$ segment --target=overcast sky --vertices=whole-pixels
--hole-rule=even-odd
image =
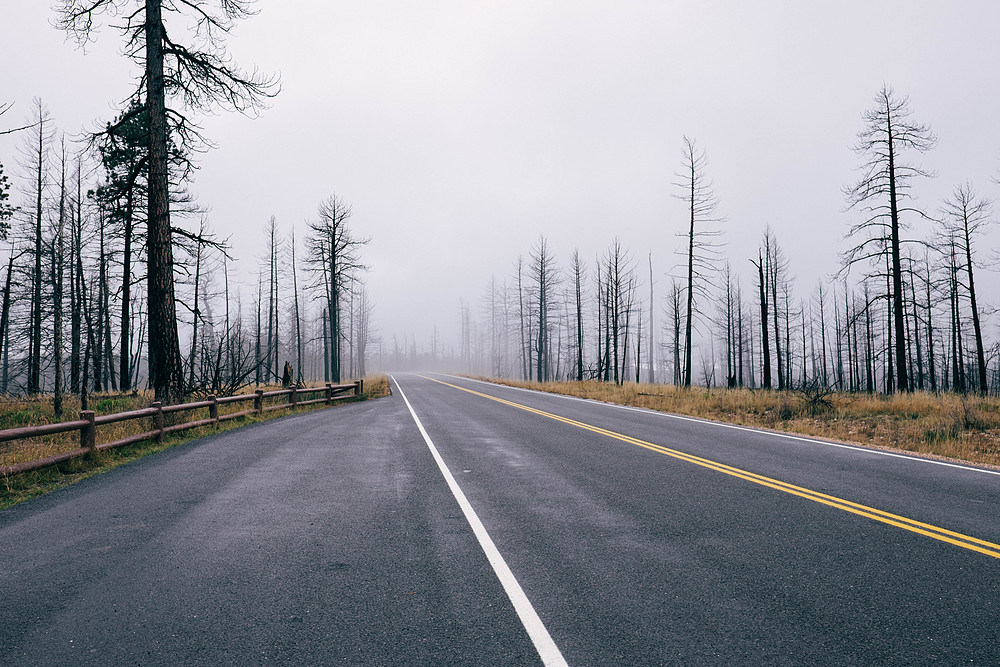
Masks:
[[[513,262],[544,233],[563,267],[576,247],[590,263],[617,236],[640,259],[652,252],[656,282],[665,289],[685,219],[683,203],[671,197],[684,134],[704,149],[725,224],[726,253],[749,287],[750,264],[767,223],[788,253],[801,295],[837,268],[844,233],[857,215],[844,212],[843,186],[854,179],[859,160],[850,150],[865,110],[884,82],[910,97],[914,120],[930,124],[941,142],[917,162],[939,175],[914,187],[918,202],[932,213],[956,184],[968,178],[984,193],[996,196],[1000,148],[998,58],[1000,1],[668,1],[506,0],[500,1],[260,0],[259,15],[238,25],[229,48],[239,64],[280,74],[283,91],[258,119],[223,113],[202,120],[217,149],[204,156],[193,188],[219,234],[232,237],[244,281],[252,283],[268,217],[302,236],[320,201],[334,192],[353,206],[355,232],[373,238],[365,253],[378,328],[390,342],[394,332],[428,340],[435,323],[447,337],[457,329],[459,298],[477,305],[491,275],[509,277]],[[5,127],[27,117],[33,96],[44,99],[58,127],[72,134],[110,116],[135,85],[135,68],[120,55],[122,37],[106,26],[84,52],[49,24],[55,14],[45,0],[0,0],[0,100],[17,104],[3,119]],[[0,136],[0,160],[14,173],[16,138]],[[983,252],[999,246],[995,231]]]

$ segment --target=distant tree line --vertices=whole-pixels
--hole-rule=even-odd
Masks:
[[[976,290],[976,279],[988,260],[983,244],[994,222],[993,201],[965,181],[932,211],[917,206],[912,185],[930,174],[913,159],[932,150],[937,140],[928,126],[912,121],[908,100],[885,85],[865,113],[854,149],[861,161],[860,178],[844,189],[850,223],[844,233],[851,246],[841,257],[839,271],[814,286],[807,297],[797,296],[790,262],[772,228],[764,227],[758,251],[751,257],[727,259],[723,250],[718,201],[707,178],[707,157],[685,136],[673,194],[684,203],[687,216],[675,268],[669,275],[666,292],[656,296],[651,252],[648,273],[616,238],[603,253],[586,262],[576,250],[561,268],[543,235],[514,265],[510,276],[490,279],[475,318],[469,305],[461,303],[461,351],[450,361],[468,373],[538,380],[587,379],[618,383],[645,380],[672,384],[777,389],[820,387],[852,392],[943,391],[993,393],[1000,391],[1000,341],[989,337],[983,321],[990,310]],[[409,346],[394,343],[389,364],[399,367],[421,361],[414,339]],[[912,235],[919,221],[930,231],[922,238]]]
[[[134,115],[113,134],[77,147],[57,132],[43,102],[36,100],[21,140],[20,177],[14,180],[21,204],[11,206],[11,178],[0,177],[1,235],[7,250],[0,308],[0,394],[53,393],[60,402],[63,392],[128,391],[149,386],[148,291],[141,289],[148,276],[147,184],[139,165],[145,158],[143,116]],[[175,324],[182,342],[180,396],[196,393],[229,394],[247,385],[281,382],[286,361],[292,366],[292,381],[318,380],[335,381],[363,375],[373,333],[361,251],[368,240],[352,233],[350,207],[335,195],[322,202],[298,244],[292,229],[285,235],[274,216],[262,223],[267,254],[259,260],[255,289],[242,289],[235,283],[230,245],[212,232],[207,213],[190,197],[179,177],[171,186],[173,285],[179,309]]]

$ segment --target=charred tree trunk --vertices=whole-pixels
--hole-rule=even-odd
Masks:
[[[4,285],[2,311],[0,309],[0,339],[3,345],[3,365],[2,378],[0,378],[0,393],[6,395],[8,391],[9,346],[9,320],[11,301],[12,273],[15,259],[18,256],[12,253],[8,261],[7,271]]]
[[[102,344],[104,348],[102,357],[105,364],[106,387],[110,386],[111,390],[117,391],[117,385],[114,360],[114,353],[112,341],[112,326],[110,302],[110,288],[108,270],[104,269],[101,311],[103,319],[102,325],[104,336]],[[110,250],[104,263],[110,262],[111,254]],[[104,242],[102,230],[102,247]]]
[[[964,353],[959,296],[959,285],[957,259],[955,255],[954,243],[951,248],[950,268],[951,272],[950,285],[952,316],[952,350],[953,384],[954,389],[961,393],[966,393],[967,389],[966,383]]]
[[[123,224],[123,245],[122,268],[123,272],[120,322],[121,330],[121,339],[119,366],[119,378],[121,391],[131,390],[132,369],[130,364],[131,348],[132,342],[130,336],[132,324],[130,310],[132,271],[132,247],[134,220],[134,197],[133,188],[129,188],[126,194],[126,201]]]
[[[893,342],[894,338],[894,305],[893,298],[890,297],[887,302],[886,321],[886,345],[885,354],[887,366],[885,385],[886,394],[895,392],[895,382],[899,379],[894,370],[894,364],[895,350]],[[891,258],[888,254],[886,257],[886,294],[891,296],[892,290],[892,282],[890,262]]]
[[[63,306],[62,301],[63,297],[64,259],[64,234],[66,214],[66,158],[65,139],[62,144],[60,191],[58,220],[56,234],[53,245],[52,271],[53,293],[53,328],[54,332],[53,341],[53,368],[54,374],[53,397],[53,408],[56,419],[61,419],[63,411],[63,356],[62,352],[63,342]]]
[[[324,368],[324,382],[330,382],[330,376],[329,371],[330,367],[329,358],[329,329],[327,325],[327,312],[325,307],[322,312],[321,318],[323,342]]]
[[[301,382],[303,378],[302,364],[303,352],[300,311],[295,248],[295,238],[293,229],[291,240],[291,254],[293,285],[294,308],[296,337],[296,381]]]
[[[75,215],[71,221],[70,262],[71,327],[70,374],[70,391],[75,394],[80,391],[81,373],[81,339],[82,317],[82,300],[80,292],[82,261],[82,161],[78,160],[77,165]]]
[[[145,0],[145,82],[147,94],[146,104],[149,120],[148,205],[147,226],[148,358],[150,381],[157,401],[167,404],[180,400],[183,392],[183,376],[176,313],[171,235],[168,166],[168,132],[165,103],[164,57],[163,49],[164,29],[161,13],[161,0]]]
[[[906,358],[902,285],[902,272],[900,246],[900,236],[898,210],[894,143],[892,127],[892,115],[887,112],[887,121],[889,126],[887,134],[888,148],[888,168],[891,228],[892,292],[892,317],[895,341],[896,387],[905,392],[909,387]]]
[[[976,355],[978,371],[978,389],[980,393],[985,395],[988,389],[987,380],[987,371],[984,346],[975,288],[973,265],[971,250],[971,242],[968,223],[964,227],[964,247],[968,281],[968,287],[974,334],[976,346]]]
[[[825,333],[825,299],[822,284],[820,284],[819,291],[820,330],[820,334],[822,377],[823,386],[828,388],[829,384],[827,350],[827,345]]]
[[[844,379],[843,341],[844,335],[840,320],[839,310],[837,306],[835,289],[832,301],[834,316],[834,325],[835,331],[834,342],[836,346],[836,382],[838,390],[844,391],[846,386]]]
[[[531,379],[529,371],[531,364],[530,360],[528,336],[526,336],[525,327],[525,317],[523,283],[523,262],[521,257],[519,256],[517,264],[517,272],[518,294],[520,347],[521,365],[522,379],[527,380]]]
[[[575,282],[576,329],[577,339],[576,351],[577,355],[576,361],[577,369],[576,377],[577,381],[583,381],[583,341],[582,300],[582,268],[580,262],[579,254],[574,251],[573,262],[573,266]]]
[[[44,174],[45,137],[44,132],[46,118],[40,102],[38,102],[38,117],[37,148],[35,170],[35,179],[36,195],[34,217],[34,248],[32,282],[31,323],[29,333],[29,346],[27,394],[38,394],[41,390],[41,379],[42,295],[42,233]]]
[[[852,346],[852,330],[854,326],[851,315],[850,302],[850,293],[845,282],[844,322],[845,324],[847,359],[847,380],[848,390],[852,392],[857,391],[859,383],[858,376],[856,372],[857,355],[856,344],[856,334],[854,337],[854,341]]]
[[[919,328],[919,320],[917,306],[917,297],[914,284],[913,272],[911,271],[909,276],[912,301],[912,321],[913,333],[912,338],[915,344],[916,350],[916,380],[917,388],[921,390],[925,389],[925,377],[921,338]]]
[[[926,299],[928,355],[929,376],[931,392],[937,392],[937,385],[933,336],[933,321],[931,293],[931,282],[930,265],[929,261],[925,261],[926,273]]]
[[[651,251],[648,256],[650,284],[649,302],[648,331],[648,370],[647,381],[651,384],[655,383],[655,370],[654,319],[653,315],[654,307],[654,297],[653,293],[654,287]]]
[[[686,304],[685,325],[684,369],[683,386],[690,387],[692,379],[692,335],[694,280],[695,215],[696,180],[695,165],[693,159],[690,164],[690,193],[691,201],[689,221]]]
[[[258,278],[258,291],[256,307],[255,358],[255,384],[259,386],[262,381],[262,351],[261,347],[262,341],[262,326],[261,322],[262,308],[262,277],[259,273]]]
[[[772,257],[770,251],[765,250],[769,258],[770,276],[770,283],[772,302],[775,351],[778,382],[778,390],[785,390],[785,376],[781,345],[781,334],[779,320],[778,283],[778,264],[776,256]]]
[[[875,347],[870,312],[871,302],[868,290],[866,284],[864,293],[865,299],[865,329],[866,339],[865,359],[866,389],[867,393],[874,393],[875,389],[874,374],[874,353]]]
[[[762,387],[769,390],[772,386],[770,352],[768,330],[769,324],[768,311],[767,288],[765,276],[765,263],[763,257],[759,254],[758,261],[756,265],[758,269],[759,285],[760,318],[762,347]]]
[[[195,263],[194,290],[194,295],[192,315],[192,336],[188,362],[188,385],[189,391],[193,390],[195,385],[195,378],[196,356],[198,344],[198,338],[200,319],[201,315],[200,310],[200,289],[203,246],[200,242],[197,245]],[[204,232],[204,227],[202,227],[202,235]]]

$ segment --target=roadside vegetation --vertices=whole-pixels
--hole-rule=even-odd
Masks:
[[[275,410],[167,435],[162,443],[150,440],[99,452],[91,459],[77,459],[55,466],[11,476],[0,476],[0,510],[18,503],[157,452],[208,435],[299,412],[327,408],[323,403],[291,409]],[[67,395],[62,420],[54,417],[51,396],[33,398],[18,398],[0,397],[0,429],[4,429],[77,420],[80,408],[78,400]],[[78,447],[77,432],[46,437],[0,443],[0,466],[40,458]],[[150,407],[154,399],[153,392],[132,392],[127,394],[95,394],[90,396],[89,406],[98,416]],[[150,430],[150,419],[138,419],[103,425],[98,428],[98,442],[108,442]],[[388,378],[382,374],[365,378],[362,397],[343,399],[334,405],[371,399],[389,395]],[[245,409],[246,404],[224,404],[219,406],[220,416]],[[281,389],[280,385],[260,387],[266,391]]]
[[[1000,397],[956,394],[936,394],[925,392],[899,393],[889,395],[835,392],[813,386],[799,391],[765,391],[745,389],[727,389],[683,388],[671,385],[626,383],[618,385],[595,381],[542,383],[491,379],[503,384],[761,428],[953,459],[979,464],[1000,466]]]

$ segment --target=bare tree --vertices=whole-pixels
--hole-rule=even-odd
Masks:
[[[935,358],[932,293],[931,263],[925,248],[924,264],[925,274],[921,276],[923,283],[925,295],[925,304],[928,353],[928,370],[930,386],[931,391],[936,392],[938,388],[935,364]]]
[[[959,261],[963,263],[967,277],[966,289],[969,301],[976,346],[976,358],[978,374],[978,388],[980,393],[987,393],[987,370],[979,307],[975,287],[974,270],[978,263],[974,255],[973,239],[986,233],[992,224],[992,200],[979,195],[971,183],[967,182],[955,187],[952,196],[943,203],[943,233],[954,240]]]
[[[595,263],[596,303],[596,311],[597,357],[595,369],[595,377],[599,380],[608,381],[609,377],[608,362],[610,355],[610,337],[607,324],[608,312],[606,301],[606,291],[602,274],[602,264],[599,257]]]
[[[340,382],[342,373],[341,360],[341,343],[343,339],[343,299],[348,295],[357,273],[365,269],[360,259],[360,250],[370,239],[354,237],[349,226],[352,209],[334,194],[321,203],[318,210],[319,219],[308,224],[312,233],[307,242],[310,266],[315,277],[315,285],[320,291],[326,303],[329,354],[328,358],[330,379],[334,382]]]
[[[498,285],[495,275],[491,274],[488,287],[484,293],[481,302],[480,311],[488,323],[486,330],[490,339],[489,347],[487,373],[493,377],[504,377],[504,360],[506,351],[502,348],[503,328],[500,319],[503,308],[504,287]]]
[[[291,256],[291,267],[293,283],[293,288],[296,352],[296,381],[300,383],[303,379],[302,363],[303,357],[303,345],[301,325],[300,303],[297,276],[296,253],[296,245],[294,231],[293,227],[291,234],[290,242]]]
[[[760,314],[762,349],[762,388],[771,390],[771,363],[768,330],[768,295],[766,269],[767,265],[762,252],[759,252],[757,263],[751,260],[758,270],[758,287]]]
[[[122,243],[121,259],[122,270],[120,326],[121,350],[119,361],[119,379],[122,390],[131,388],[133,368],[131,362],[132,332],[132,287],[135,282],[134,271],[135,247],[143,242],[138,233],[138,225],[146,220],[138,211],[145,205],[147,189],[144,177],[148,168],[148,143],[149,135],[148,118],[138,101],[133,100],[131,105],[110,124],[107,130],[96,137],[96,146],[107,180],[96,189],[95,196],[105,207],[113,223],[120,228]],[[78,189],[81,181],[80,169],[78,165]],[[171,154],[178,156],[175,149]]]
[[[205,316],[203,310],[206,297],[203,292],[203,273],[205,266],[206,244],[197,243],[194,250],[195,269],[193,279],[193,300],[191,308],[192,320],[192,331],[188,362],[189,369],[188,380],[188,386],[191,391],[195,388],[196,370],[196,356],[199,340],[199,329]],[[206,236],[206,222],[204,218],[201,220],[198,237]]]
[[[719,230],[712,229],[711,225],[722,220],[716,216],[718,201],[705,174],[708,162],[705,153],[696,149],[695,142],[685,136],[683,140],[682,159],[682,171],[676,174],[678,180],[673,184],[682,190],[675,197],[684,201],[688,212],[688,229],[683,235],[686,239],[686,303],[683,386],[690,387],[692,378],[692,345],[693,321],[697,295],[707,297],[708,277],[718,253],[718,244],[715,240],[720,234]]]
[[[537,337],[535,342],[536,378],[538,382],[549,381],[552,369],[551,348],[551,333],[550,320],[553,310],[553,297],[555,289],[560,280],[559,273],[545,239],[542,235],[530,253],[531,270],[532,278],[535,284],[534,301],[537,318]]]
[[[629,316],[631,312],[635,289],[634,262],[631,256],[616,237],[605,255],[605,339],[607,360],[604,380],[608,379],[608,365],[610,365],[611,377],[616,385],[625,381],[625,352],[628,348],[627,340],[629,327]]]
[[[255,346],[255,356],[255,365],[254,376],[256,385],[260,385],[263,379],[262,336],[262,327],[261,323],[262,307],[262,290],[263,278],[262,273],[258,266],[258,283],[257,298],[255,303],[256,309]]]
[[[523,380],[529,380],[532,361],[530,341],[531,337],[530,326],[530,311],[526,312],[526,302],[523,283],[524,263],[523,257],[519,255],[516,262],[516,269],[518,296],[519,330],[520,344],[521,376]]]
[[[357,376],[362,378],[366,376],[367,372],[366,362],[368,354],[368,344],[372,342],[371,317],[374,311],[374,304],[370,301],[366,286],[360,282],[356,291],[357,297],[355,305],[355,311],[352,319],[356,320],[355,330],[357,357]]]
[[[682,382],[681,348],[683,311],[682,307],[683,295],[683,287],[674,279],[671,284],[669,307],[670,327],[670,336],[672,355],[673,384],[679,386]]]
[[[738,340],[736,328],[737,324],[737,307],[736,294],[738,286],[738,279],[733,273],[731,266],[727,260],[723,266],[721,274],[721,289],[718,302],[719,310],[719,317],[716,323],[716,329],[721,328],[725,331],[720,337],[720,342],[724,341],[725,345],[726,375],[726,384],[728,388],[735,388],[738,383]]]
[[[827,354],[826,321],[826,294],[822,280],[817,285],[815,300],[817,307],[819,319],[820,343],[819,359],[820,367],[820,371],[817,376],[821,381],[823,387],[829,387],[830,383],[828,371],[829,365]]]
[[[790,289],[788,283],[788,262],[770,227],[766,226],[764,233],[766,272],[771,299],[771,306],[774,338],[773,336],[778,390],[784,390],[787,385],[791,357],[788,342],[783,348],[780,322],[781,312],[779,294],[783,294],[786,298]],[[788,326],[787,307],[785,314],[786,334],[787,339]]]
[[[770,389],[776,375],[778,391],[785,389],[791,375],[790,364],[791,356],[789,348],[790,340],[790,323],[789,304],[791,288],[788,277],[788,263],[770,227],[766,225],[763,236],[763,245],[758,252],[758,261],[750,260],[758,271],[758,295],[761,317],[760,321],[762,348],[762,376],[763,388]],[[785,325],[784,337],[786,345],[782,346],[781,310],[779,297],[784,297],[785,305],[784,321]],[[773,343],[776,366],[776,373],[772,374],[771,357],[771,343]],[[772,333],[767,330],[769,326],[773,327]]]
[[[35,394],[41,391],[42,288],[44,279],[42,270],[43,252],[43,222],[44,202],[47,186],[47,157],[51,131],[48,126],[50,120],[48,112],[40,98],[33,101],[32,134],[26,135],[22,151],[28,178],[31,185],[27,194],[31,201],[31,229],[30,248],[33,264],[30,274],[30,319],[28,333],[27,379],[26,386],[27,393]]]
[[[65,223],[67,214],[66,207],[68,194],[66,181],[67,159],[65,136],[61,142],[60,169],[60,185],[57,226],[53,243],[52,259],[53,311],[54,315],[53,328],[53,371],[54,375],[53,396],[53,410],[56,418],[61,418],[63,410],[63,316],[64,258],[64,243]]]
[[[903,293],[902,232],[901,213],[912,212],[924,216],[919,209],[901,205],[909,196],[910,181],[917,176],[930,176],[929,172],[902,160],[902,154],[907,151],[927,152],[936,144],[936,138],[927,126],[911,121],[908,97],[898,98],[889,85],[884,85],[874,99],[874,106],[862,114],[865,126],[858,134],[858,141],[852,149],[862,157],[861,179],[844,190],[850,208],[864,211],[865,219],[852,227],[848,236],[860,240],[844,257],[845,267],[860,262],[880,263],[881,257],[888,256],[890,280],[886,297],[891,306],[892,332],[894,341],[895,385],[901,392],[908,389]]]
[[[584,378],[583,353],[584,341],[583,334],[582,297],[582,283],[584,279],[585,269],[580,257],[578,250],[574,250],[571,260],[571,269],[574,281],[575,295],[576,329],[576,380],[581,382]]]
[[[70,296],[70,391],[75,394],[80,390],[82,329],[83,319],[81,290],[82,282],[79,278],[78,259],[82,257],[83,234],[82,158],[78,156],[75,181],[76,193],[73,203],[73,213],[70,218],[69,288]],[[129,348],[123,341],[123,349]]]
[[[952,386],[955,391],[966,393],[966,383],[961,311],[959,302],[960,268],[960,257],[957,238],[953,236],[948,239],[947,251],[948,271],[948,292],[951,314],[951,352]]]
[[[652,262],[652,254],[650,250],[648,254],[649,282],[648,325],[648,372],[647,381],[652,385],[655,381],[655,360],[654,351],[655,347],[654,338],[654,282]]]
[[[168,136],[173,130],[188,143],[197,140],[196,130],[181,112],[167,106],[168,99],[177,99],[188,109],[209,109],[219,104],[240,111],[251,111],[259,108],[267,97],[276,94],[276,84],[255,72],[245,74],[232,65],[223,47],[223,39],[236,21],[253,13],[251,4],[246,0],[183,0],[61,0],[57,7],[58,25],[84,44],[94,36],[94,21],[101,13],[122,18],[117,27],[126,35],[126,56],[144,68],[137,96],[144,95],[149,127],[148,161],[147,276],[150,380],[158,400],[170,402],[181,398],[184,380],[177,326],[170,214],[168,162]],[[192,41],[187,46],[167,33],[163,14],[183,16],[194,26]]]
[[[281,378],[279,367],[278,338],[278,314],[279,310],[278,297],[278,266],[279,238],[276,217],[272,215],[265,228],[268,242],[268,314],[265,371],[265,377],[272,377],[276,380]]]

